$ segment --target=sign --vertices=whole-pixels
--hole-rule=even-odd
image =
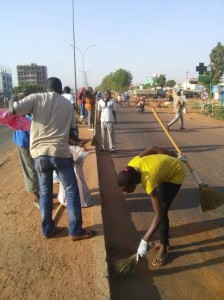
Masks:
[[[210,83],[211,79],[211,76],[207,76],[202,75],[198,76],[198,81],[206,83]]]
[[[206,100],[208,99],[209,95],[207,91],[203,91],[200,95],[201,100],[205,101]]]
[[[203,75],[204,72],[207,71],[207,66],[204,65],[204,63],[199,63],[199,66],[196,67],[196,71],[199,72],[199,75]]]

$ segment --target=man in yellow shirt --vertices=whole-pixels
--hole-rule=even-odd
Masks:
[[[185,177],[185,170],[183,162],[175,156],[177,155],[168,150],[154,146],[145,150],[129,162],[127,167],[118,174],[117,182],[122,191],[128,193],[133,193],[137,185],[141,183],[147,194],[150,196],[155,214],[155,216],[148,230],[143,237],[138,248],[138,254],[142,257],[148,252],[148,243],[155,232],[160,226],[160,245],[158,254],[152,264],[155,266],[160,266],[164,264],[168,256],[169,240],[169,222],[168,213],[170,206],[181,186]]]

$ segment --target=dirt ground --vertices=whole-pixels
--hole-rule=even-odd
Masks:
[[[73,242],[69,240],[67,230],[67,219],[66,210],[62,210],[57,219],[58,225],[66,228],[57,237],[47,240],[43,239],[40,228],[40,218],[39,211],[34,207],[32,197],[25,192],[21,169],[15,148],[4,160],[0,161],[0,199],[1,203],[0,218],[0,242],[1,246],[0,263],[0,299],[58,299],[93,300],[116,299],[156,300],[161,299],[197,299],[190,296],[197,289],[200,296],[200,289],[205,289],[204,295],[209,299],[222,299],[223,288],[220,284],[221,279],[216,277],[222,275],[223,261],[218,257],[223,251],[220,223],[221,217],[214,222],[200,223],[194,222],[194,216],[192,216],[192,224],[187,227],[185,225],[177,226],[181,220],[174,220],[173,224],[176,247],[173,252],[174,266],[171,270],[168,265],[149,273],[147,265],[141,261],[136,274],[127,278],[112,279],[108,283],[108,278],[105,248],[112,253],[116,247],[121,247],[130,239],[134,248],[139,240],[139,236],[133,236],[133,228],[129,226],[135,219],[140,233],[145,228],[148,221],[144,216],[144,209],[140,202],[138,209],[142,210],[142,221],[137,221],[137,214],[129,221],[125,208],[128,204],[124,202],[122,196],[117,193],[116,183],[113,179],[116,174],[114,168],[113,161],[110,156],[102,155],[97,158],[95,147],[89,146],[90,154],[84,165],[84,172],[96,206],[83,209],[83,220],[85,228],[90,228],[96,231],[96,236],[92,239],[84,241]],[[221,121],[216,121],[197,114],[192,114],[189,118],[219,125]],[[92,132],[88,132],[85,125],[79,125],[80,136],[91,140]],[[56,198],[58,185],[54,184],[54,214],[59,204]],[[217,258],[211,259],[209,252],[213,248],[217,248]],[[182,285],[183,289],[181,294],[175,296],[175,287]],[[209,266],[210,264],[215,266],[209,272],[203,271],[203,266]],[[206,286],[213,287],[213,293],[206,293]],[[195,248],[201,246],[202,254],[195,253]],[[216,230],[216,235],[209,232],[213,225]],[[198,260],[197,264],[192,265],[192,259]],[[197,278],[197,285],[200,280],[200,285],[194,286],[195,278]],[[179,275],[178,279],[172,277],[174,273]],[[103,211],[104,227],[101,214],[101,208]],[[168,109],[159,108],[160,113]],[[144,290],[140,297],[138,295],[140,290]],[[105,198],[105,194],[109,189],[110,193]],[[204,239],[209,246],[203,251],[206,246]],[[162,296],[166,289],[166,298]],[[115,213],[117,218],[110,218]],[[217,268],[220,268],[220,273],[216,273]],[[184,244],[181,237],[185,236]],[[131,296],[127,299],[128,291]],[[203,233],[205,227],[208,231]],[[107,219],[112,223],[106,223]],[[156,287],[161,287],[160,291]]]
[[[55,238],[47,240],[42,237],[40,226],[40,217],[39,210],[33,206],[33,197],[25,192],[23,178],[18,158],[16,149],[9,154],[7,159],[1,161],[0,168],[0,199],[1,203],[0,218],[0,243],[1,247],[0,262],[0,299],[86,299],[109,299],[109,292],[105,259],[105,251],[102,221],[98,188],[98,178],[96,170],[96,162],[95,147],[87,146],[90,153],[84,164],[84,172],[95,203],[94,207],[82,209],[83,215],[83,222],[84,228],[90,228],[96,231],[96,235],[93,239],[73,242],[68,238],[67,225],[67,217],[66,210],[62,209],[58,216],[58,225],[66,228]],[[92,133],[87,130],[85,125],[79,125],[80,137],[92,139]],[[59,205],[56,197],[58,189],[58,185],[54,183],[54,214]]]

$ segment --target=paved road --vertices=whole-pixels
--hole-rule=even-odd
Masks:
[[[189,171],[181,190],[175,200],[170,211],[171,241],[173,248],[166,265],[160,268],[152,267],[151,262],[156,253],[149,253],[147,258],[141,260],[134,273],[123,278],[110,277],[111,299],[115,300],[126,299],[132,300],[141,299],[206,299],[222,299],[224,291],[223,286],[224,267],[223,269],[224,255],[224,222],[223,218],[224,208],[209,213],[201,213],[199,208],[198,186]],[[117,152],[113,154],[98,152],[98,167],[106,245],[108,260],[123,257],[136,252],[139,242],[153,217],[152,206],[146,194],[140,186],[133,194],[129,194],[127,198],[120,192],[116,184],[116,174],[123,169],[131,158],[149,146],[156,145],[173,149],[171,143],[149,109],[142,115],[136,112],[135,105],[118,109],[116,131]],[[178,131],[178,124],[174,125],[171,131],[171,135],[188,158],[190,163],[200,175],[203,181],[223,191],[224,181],[224,125],[219,125],[198,120],[194,115],[188,114],[184,116],[186,130]],[[166,124],[173,118],[173,114],[160,112],[159,116]],[[155,235],[155,240],[158,240],[158,235]]]
[[[7,126],[1,125],[0,126],[0,162],[4,161],[10,154],[15,148],[15,146],[12,142],[12,133],[13,133],[11,129],[10,130]]]

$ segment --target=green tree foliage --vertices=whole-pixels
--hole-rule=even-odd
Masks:
[[[214,84],[218,84],[224,72],[224,45],[223,45],[219,42],[218,42],[216,47],[212,49],[211,53],[210,54],[210,58],[212,70],[212,83]]]
[[[163,88],[165,86],[166,82],[166,75],[164,74],[165,75],[160,74],[160,76],[158,76],[154,77],[154,85],[155,87],[159,87]]]
[[[36,84],[32,84],[22,83],[23,84],[18,85],[20,86],[14,87],[13,92],[15,94],[23,94],[24,97],[30,94],[38,92],[43,92],[44,90],[45,89],[41,86]]]
[[[126,91],[128,87],[129,87],[131,83],[133,78],[131,73],[130,72],[123,69],[119,69],[113,73],[111,73],[104,78],[100,86],[100,90],[104,91],[108,89],[113,91],[122,92]]]
[[[170,87],[174,87],[176,85],[176,81],[174,80],[169,80],[166,82],[166,86],[172,88]]]

